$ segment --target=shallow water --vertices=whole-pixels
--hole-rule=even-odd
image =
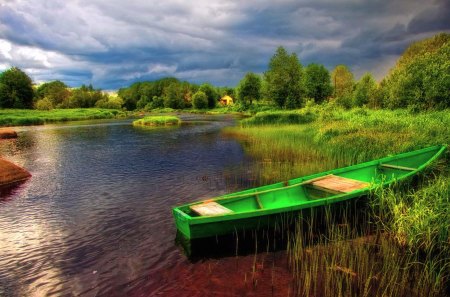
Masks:
[[[246,170],[253,161],[244,155],[240,143],[221,134],[221,128],[234,124],[235,119],[223,116],[184,116],[184,120],[196,123],[166,129],[133,127],[130,120],[85,122],[18,128],[19,139],[0,142],[0,155],[30,171],[32,175],[31,179],[0,197],[0,296],[167,296],[204,296],[205,292],[226,296],[253,295],[255,286],[247,290],[247,272],[254,261],[252,256],[240,257],[240,264],[235,264],[237,257],[190,262],[175,244],[176,232],[171,214],[171,206],[201,198],[218,195],[247,186]],[[211,282],[213,270],[217,269],[217,282]],[[239,290],[229,289],[236,286],[236,279],[242,282]],[[229,266],[228,270],[218,269],[216,265],[225,267]],[[202,286],[204,279],[208,280],[206,287]],[[268,257],[276,257],[276,253]]]

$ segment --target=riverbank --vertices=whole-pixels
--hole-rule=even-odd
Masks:
[[[76,109],[55,109],[48,111],[21,109],[0,109],[0,127],[13,126],[44,125],[42,124],[50,123],[72,121],[98,119],[105,119],[124,118],[129,115],[125,112],[120,110],[93,108],[80,108]]]
[[[380,294],[395,295],[399,293],[420,297],[426,290],[430,296],[444,296],[450,287],[450,199],[450,177],[449,168],[450,154],[447,150],[445,155],[429,169],[415,178],[413,182],[378,191],[368,198],[367,221],[361,227],[368,232],[358,232],[347,229],[343,232],[335,226],[328,238],[319,244],[320,252],[312,252],[301,236],[295,235],[288,248],[288,256],[293,269],[295,284],[307,295],[318,290],[326,296],[333,296],[340,292],[344,295],[350,294],[366,295],[374,292],[373,287]],[[291,111],[263,112],[242,121],[239,127],[229,128],[224,132],[240,139],[247,153],[260,160],[254,172],[260,172],[256,178],[263,185],[313,173],[354,164],[394,154],[439,144],[449,145],[450,125],[450,115],[448,111],[413,113],[407,110],[374,110],[362,109],[344,110],[330,104]],[[376,237],[387,238],[383,242],[374,244],[363,239],[360,244],[347,245],[350,234],[364,238],[375,230]],[[324,287],[333,289],[327,293],[320,291]],[[373,256],[371,250],[378,251],[379,256]],[[388,261],[391,265],[383,266],[382,261]],[[328,269],[340,270],[329,274]],[[337,248],[327,248],[337,244]],[[324,270],[324,265],[331,266]]]

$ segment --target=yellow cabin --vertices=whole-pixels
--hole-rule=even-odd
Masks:
[[[226,95],[224,96],[220,99],[220,104],[223,105],[233,105],[233,98],[229,97],[231,96]]]

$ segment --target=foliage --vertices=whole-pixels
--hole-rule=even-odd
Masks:
[[[207,83],[200,85],[199,91],[201,91],[206,94],[208,101],[208,108],[214,108],[216,105],[219,98],[217,97],[219,97],[216,91],[212,85],[208,83]]]
[[[332,72],[331,77],[334,90],[334,97],[337,103],[342,106],[346,108],[350,108],[351,106],[353,87],[354,84],[353,79],[353,75],[348,68],[344,65],[338,65]]]
[[[184,106],[184,101],[182,95],[181,88],[180,90],[180,85],[176,83],[170,83],[164,90],[164,107],[168,108],[179,109],[183,108]]]
[[[377,87],[376,82],[370,73],[364,74],[356,85],[353,94],[353,99],[354,103],[353,106],[360,107],[369,103],[370,102],[375,102],[375,99]]]
[[[305,69],[304,84],[305,84],[306,96],[313,99],[316,103],[320,103],[329,97],[332,93],[332,88],[331,84],[330,75],[327,69],[322,65],[312,63],[308,65]]]
[[[38,100],[35,105],[36,109],[41,110],[52,110],[54,107],[51,100],[46,97],[45,98]]]
[[[133,121],[133,125],[138,126],[159,126],[176,125],[180,124],[181,120],[178,117],[174,116],[148,116],[141,119]]]
[[[267,83],[267,96],[277,104],[280,108],[293,108],[300,107],[302,103],[303,88],[302,83],[302,67],[295,53],[289,55],[283,47],[279,47],[269,63],[269,69],[264,73],[264,77]]]
[[[87,86],[83,85],[79,88],[73,89],[70,96],[64,99],[64,100],[59,106],[62,108],[90,108],[95,106],[96,102],[101,100],[108,101],[108,95],[100,90],[95,90],[91,85]]]
[[[208,106],[208,99],[205,93],[201,91],[197,91],[194,95],[192,99],[192,103],[194,108],[199,109],[206,109]]]
[[[256,73],[248,72],[239,84],[238,91],[238,98],[241,104],[246,107],[250,106],[254,100],[259,100],[261,96],[261,78]]]
[[[124,106],[127,110],[142,109],[150,110],[152,109],[164,107],[164,100],[168,105],[175,106],[178,108],[190,107],[192,96],[198,89],[197,85],[186,82],[180,82],[177,78],[168,77],[153,81],[137,82],[126,88],[119,89],[118,94],[124,101]]]
[[[122,99],[120,97],[116,97],[110,96],[99,100],[95,103],[95,107],[99,108],[110,109],[121,109],[124,103]]]
[[[48,123],[69,121],[99,119],[107,119],[127,116],[124,112],[116,110],[93,108],[88,109],[84,108],[82,109],[55,109],[48,111],[21,109],[4,109],[0,110],[0,126],[11,126],[34,125],[40,125]]]
[[[220,97],[226,96],[227,95],[233,98],[237,97],[236,96],[235,91],[235,89],[231,87],[222,87],[217,89],[220,95]]]
[[[384,80],[386,105],[391,108],[395,108],[411,106],[421,109],[438,108],[446,108],[450,107],[450,34],[442,33],[430,38],[412,44],[405,52],[398,61],[396,65]]]
[[[33,102],[34,91],[32,87],[32,82],[29,76],[17,67],[13,67],[0,74],[0,108],[32,108]]]
[[[57,107],[65,100],[70,96],[70,92],[67,85],[57,79],[56,81],[44,83],[39,86],[36,91],[36,97],[39,101],[39,99],[47,98],[54,107]]]

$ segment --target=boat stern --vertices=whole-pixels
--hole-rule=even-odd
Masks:
[[[191,233],[189,221],[190,221],[190,216],[183,212],[179,207],[175,207],[172,211],[177,229],[180,232],[187,238],[191,238]]]

